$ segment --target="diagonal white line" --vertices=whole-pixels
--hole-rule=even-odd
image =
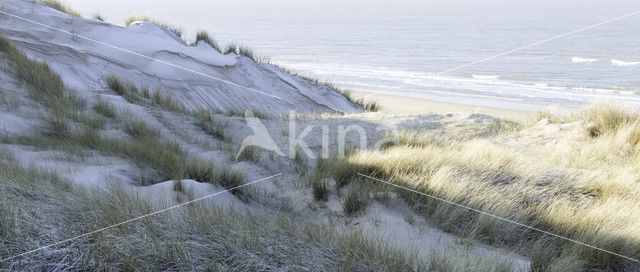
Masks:
[[[521,223],[480,210],[451,201],[432,195],[409,188],[393,183],[360,173],[357,173],[358,175],[393,186],[399,188],[418,194],[443,202],[479,213],[488,216],[501,220],[542,233],[548,235],[559,238],[584,246],[607,253],[635,262],[640,263],[640,260],[601,248],[582,242],[569,238],[553,233],[534,227]]]
[[[559,39],[563,38],[582,32],[610,23],[624,19],[635,15],[640,14],[640,9],[631,13],[617,17],[609,19],[605,21],[574,30],[573,31],[558,35],[539,41],[523,46],[506,51],[502,53],[469,63],[446,70],[437,74],[439,75],[449,73],[455,71],[471,66],[489,61],[499,57],[507,55],[529,48],[536,46]]]
[[[187,205],[206,199],[234,190],[254,184],[263,181],[271,179],[278,176],[283,175],[283,173],[279,173],[274,175],[250,182],[245,184],[221,191],[183,203],[163,209],[144,215],[134,218],[109,226],[102,228],[71,238],[51,244],[35,249],[10,257],[0,260],[0,263],[4,262],[23,256],[45,249],[65,243],[84,237],[88,236],[110,229],[126,224],[142,219],[155,215]]]
[[[117,50],[154,61],[163,64],[179,69],[203,76],[212,79],[234,86],[254,92],[277,99],[281,100],[283,99],[275,95],[260,91],[253,88],[248,87],[220,78],[213,76],[187,68],[168,62],[161,60],[139,53],[120,47],[71,32],[58,28],[51,26],[26,18],[16,15],[0,10],[0,13],[28,22],[47,28],[54,30],[77,37],[83,39],[103,45]]]

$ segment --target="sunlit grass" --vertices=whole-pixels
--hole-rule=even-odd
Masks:
[[[337,162],[326,162],[318,167],[320,173],[331,173],[339,186],[360,178],[357,173],[371,175],[416,190],[452,201],[628,256],[638,256],[640,252],[640,194],[640,170],[637,166],[640,158],[640,120],[636,112],[605,105],[595,105],[579,117],[545,147],[539,143],[520,140],[520,146],[506,146],[489,138],[479,138],[468,140],[448,140],[424,134],[403,132],[400,136],[400,145],[387,147],[382,150],[360,150]],[[445,230],[500,246],[517,247],[531,242],[520,237],[543,237],[538,233],[503,221],[480,217],[476,213],[410,192],[398,189],[398,193],[420,213]],[[551,246],[559,248],[552,259],[563,253],[564,263],[546,263],[534,255],[533,262],[546,267],[588,263],[593,268],[617,269],[629,264],[623,258],[568,242],[554,240]],[[514,137],[536,133],[536,127],[525,129],[516,125],[500,128],[501,133],[508,131]],[[546,148],[539,152],[536,148]]]

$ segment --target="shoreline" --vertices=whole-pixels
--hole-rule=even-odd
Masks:
[[[466,113],[473,113],[484,114],[503,119],[515,121],[526,121],[532,116],[532,112],[495,108],[490,107],[476,106],[447,102],[443,102],[432,100],[396,95],[366,92],[360,91],[352,91],[353,97],[357,99],[365,97],[364,99],[377,102],[382,108],[381,112],[398,114],[417,113],[435,113],[440,114],[457,113],[461,112]]]

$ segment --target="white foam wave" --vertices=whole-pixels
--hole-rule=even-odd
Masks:
[[[401,92],[411,88],[427,89],[433,92],[437,89],[442,90],[454,89],[458,91],[462,91],[466,94],[470,91],[485,91],[490,88],[493,92],[506,93],[517,93],[521,96],[534,96],[541,93],[552,96],[565,96],[578,93],[582,95],[602,95],[621,94],[618,89],[596,88],[581,86],[557,85],[546,82],[511,81],[503,78],[499,75],[473,75],[469,77],[449,76],[422,72],[387,69],[378,67],[352,66],[298,62],[293,62],[286,66],[291,68],[310,71],[315,74],[330,75],[338,72],[340,76],[331,80],[350,89],[365,91],[371,91],[392,90]],[[528,95],[530,92],[536,92],[537,94]]]
[[[632,62],[624,61],[613,59],[612,58],[611,63],[612,65],[617,66],[633,66],[640,65],[640,61]]]
[[[500,78],[500,76],[498,75],[472,75],[472,78],[482,80],[495,80]]]
[[[573,57],[571,61],[574,63],[591,63],[596,62],[599,60],[596,58],[589,58]]]

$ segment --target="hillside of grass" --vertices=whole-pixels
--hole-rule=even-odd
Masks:
[[[94,158],[102,158],[115,157],[141,169],[146,173],[135,180],[137,186],[146,186],[171,180],[177,203],[195,199],[195,194],[183,185],[186,179],[232,189],[248,182],[245,176],[228,165],[218,165],[190,154],[182,142],[171,137],[164,130],[138,118],[100,95],[92,102],[78,96],[77,91],[67,86],[46,63],[32,60],[5,38],[0,37],[0,59],[22,89],[1,90],[3,99],[15,94],[16,105],[2,104],[2,110],[21,116],[21,108],[32,102],[41,113],[29,116],[41,124],[35,132],[20,134],[3,134],[0,150],[0,192],[3,196],[0,202],[0,269],[11,271],[53,270],[60,271],[92,270],[127,271],[191,270],[202,271],[244,271],[297,269],[302,267],[318,271],[383,270],[397,271],[425,267],[423,262],[402,251],[387,246],[358,232],[338,232],[330,227],[320,231],[308,222],[297,220],[275,211],[268,216],[257,213],[247,213],[210,205],[202,201],[148,217],[136,219],[171,206],[173,202],[161,203],[133,193],[128,185],[108,183],[103,186],[85,188],[67,176],[68,170],[60,171],[46,167],[45,159],[29,164],[23,161],[21,152],[53,152],[69,163],[87,164]],[[152,112],[178,115],[207,125],[206,131],[223,130],[225,123],[213,123],[214,114],[207,116],[188,112],[177,102],[163,98],[157,91],[142,90],[111,75],[109,85],[115,94],[123,97],[127,107],[142,107]],[[232,195],[244,201],[251,202],[251,191],[231,190]]]
[[[49,42],[32,38],[42,32],[33,25],[0,24],[0,67],[0,195],[0,271],[17,271],[501,271],[638,271],[640,251],[640,171],[640,115],[633,110],[601,103],[569,117],[543,111],[522,124],[478,114],[384,115],[377,103],[356,99],[332,84],[277,67],[247,47],[233,43],[223,46],[204,30],[191,40],[179,28],[148,17],[131,17],[125,28],[79,18],[79,13],[56,1],[45,1],[47,12],[38,17],[44,6],[13,0],[2,6],[44,20],[67,20],[70,33],[118,33],[118,41],[175,66],[103,48],[96,50],[95,44],[61,34]],[[257,133],[249,122],[259,123],[286,155],[256,146],[243,147],[244,140]],[[292,145],[289,137],[301,137],[309,146]],[[309,156],[307,152],[332,155],[328,158]],[[179,68],[177,64],[196,67],[192,72]],[[302,111],[285,116],[291,107]],[[365,137],[369,144],[357,145]],[[336,138],[345,133],[344,143]]]
[[[639,167],[640,114],[632,110],[601,104],[569,117],[558,117],[548,113],[542,114],[524,128],[509,129],[495,136],[466,139],[405,131],[400,134],[398,144],[378,150],[357,150],[343,159],[324,161],[318,165],[314,180],[327,176],[334,177],[337,187],[348,186],[349,195],[344,205],[353,213],[366,207],[372,201],[365,192],[393,191],[401,196],[416,212],[450,233],[483,241],[496,246],[512,248],[532,258],[532,270],[537,271],[630,271],[638,269],[638,263],[630,259],[552,236],[410,191],[413,190],[479,210],[631,258],[640,257],[640,212]],[[370,176],[399,185],[407,189],[390,186],[359,174]],[[326,186],[313,185],[320,196],[326,194]]]

